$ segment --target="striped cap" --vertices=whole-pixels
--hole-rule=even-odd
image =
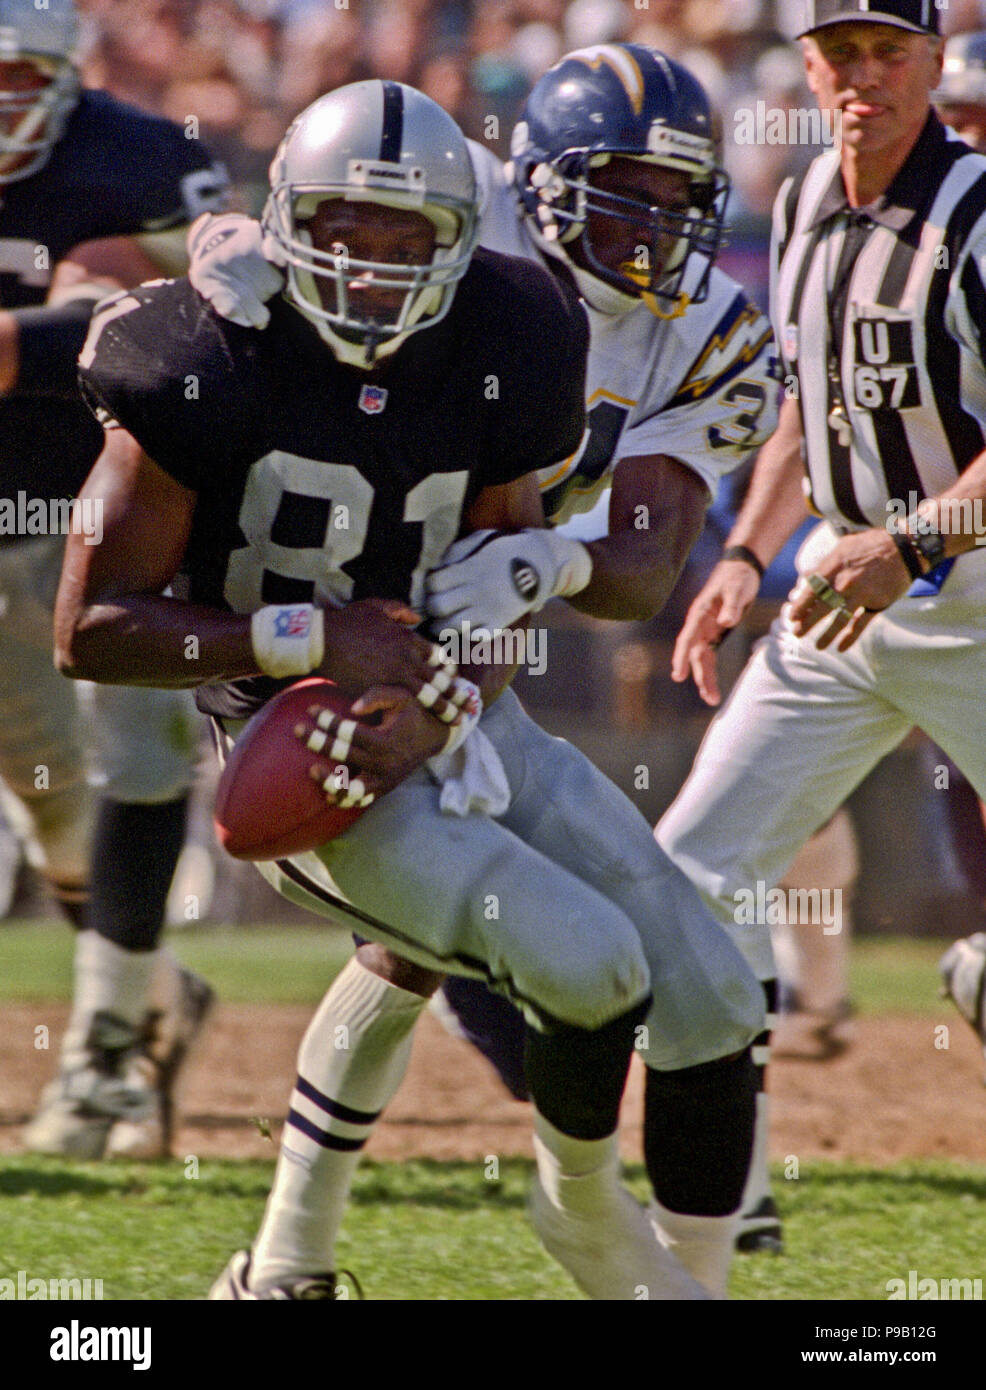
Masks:
[[[932,35],[940,34],[940,11],[936,0],[805,0],[803,7],[803,19],[797,34],[797,38],[826,26],[856,21],[885,24]]]

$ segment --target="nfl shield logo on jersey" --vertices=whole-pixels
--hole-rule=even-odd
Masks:
[[[376,386],[363,384],[358,403],[361,410],[371,415],[384,411],[388,393],[386,389]]]

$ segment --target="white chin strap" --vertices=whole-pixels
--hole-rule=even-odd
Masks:
[[[412,328],[428,313],[436,312],[442,296],[442,287],[426,287],[418,293],[404,331],[378,339],[373,362],[368,361],[367,343],[348,339],[340,334],[338,327],[316,312],[309,313],[304,305],[292,298],[292,303],[316,328],[323,341],[330,347],[337,359],[347,365],[370,371],[378,361],[394,353],[409,337]],[[318,298],[316,279],[308,272],[295,267],[295,276],[307,302]]]
[[[368,371],[373,369],[379,362],[393,353],[401,346],[408,336],[406,332],[389,338],[380,340],[376,348],[373,362],[369,362],[367,343],[349,340],[340,336],[333,326],[322,318],[306,315],[316,328],[323,341],[329,346],[337,360],[346,365]]]
[[[599,312],[614,316],[622,316],[641,306],[641,297],[623,292],[569,261],[569,267],[575,279],[582,296],[591,307]]]
[[[564,263],[575,279],[581,296],[596,311],[613,316],[622,316],[639,307],[642,302],[639,296],[623,292],[601,280],[591,273],[576,266],[565,247],[558,240],[545,236],[534,217],[527,215],[526,223],[540,250],[545,254]]]

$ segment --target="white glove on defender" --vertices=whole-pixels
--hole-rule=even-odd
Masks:
[[[221,214],[204,214],[193,223],[188,233],[189,278],[194,288],[222,316],[243,327],[265,328],[271,318],[265,302],[281,290],[284,284],[284,276],[273,262],[284,263],[275,242],[264,237],[259,223],[239,213]]]
[[[492,530],[478,531],[453,544],[446,552],[443,563],[426,576],[426,609],[432,620],[450,620],[454,627],[495,630],[506,628],[529,612],[538,612],[552,596],[569,597],[583,590],[591,579],[592,561],[586,546],[546,529],[528,529],[510,535]]]

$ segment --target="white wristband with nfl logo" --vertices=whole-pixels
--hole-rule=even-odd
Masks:
[[[311,604],[267,605],[251,615],[251,639],[254,656],[261,671],[275,678],[309,674],[321,664],[324,656],[324,623],[322,609]]]

